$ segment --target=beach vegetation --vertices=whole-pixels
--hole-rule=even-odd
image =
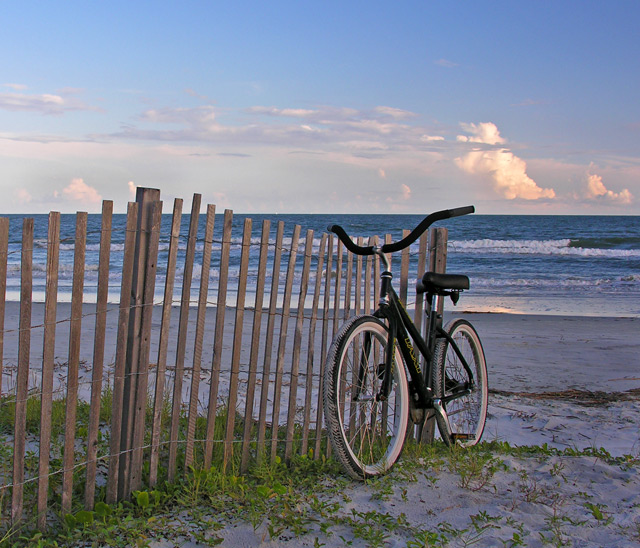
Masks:
[[[601,524],[608,525],[613,522],[613,518],[611,514],[605,510],[607,506],[601,503],[594,503],[588,502],[583,505],[590,513],[595,520]]]
[[[158,484],[135,491],[130,499],[111,505],[106,504],[104,484],[98,486],[95,505],[91,511],[84,508],[84,466],[74,469],[74,494],[72,512],[50,519],[47,532],[37,531],[34,519],[0,531],[0,546],[79,546],[83,545],[144,546],[158,539],[179,543],[189,540],[214,547],[224,541],[220,531],[226,524],[242,522],[249,525],[259,537],[285,540],[315,535],[313,543],[319,547],[330,536],[343,537],[345,545],[383,546],[401,537],[408,547],[460,545],[470,546],[498,536],[504,546],[526,546],[531,531],[514,517],[518,501],[539,505],[546,513],[544,529],[536,532],[542,542],[556,546],[565,545],[572,529],[591,520],[603,527],[613,523],[613,513],[605,506],[597,503],[585,493],[580,512],[567,513],[567,496],[541,483],[539,474],[546,474],[549,481],[566,483],[565,457],[592,457],[626,469],[639,465],[636,457],[616,457],[594,448],[561,450],[545,446],[516,447],[499,441],[486,442],[466,449],[446,447],[440,440],[424,445],[408,439],[400,464],[391,473],[368,480],[363,484],[370,499],[381,504],[400,499],[410,502],[415,494],[409,486],[420,481],[428,503],[428,493],[444,478],[453,478],[458,488],[475,492],[495,490],[498,472],[514,473],[514,506],[498,515],[484,511],[472,513],[464,526],[442,522],[429,528],[408,521],[407,516],[355,506],[350,499],[352,481],[344,475],[338,463],[322,453],[317,459],[312,450],[300,455],[302,431],[296,427],[293,456],[289,459],[268,456],[272,433],[267,425],[265,448],[252,443],[249,467],[240,473],[240,450],[232,451],[227,466],[223,466],[224,446],[222,442],[228,411],[221,405],[216,416],[216,440],[212,466],[208,470],[203,467],[204,442],[197,442],[193,463],[188,472],[172,483],[167,482],[166,462],[162,458]],[[0,444],[0,475],[9,478],[12,444],[6,434]],[[535,474],[505,465],[506,457],[546,462]],[[60,474],[50,477],[50,499],[54,508],[61,489]],[[52,450],[55,466],[61,466],[60,457],[63,438],[54,438]],[[196,441],[206,437],[206,419],[199,416],[196,421]],[[10,502],[10,489],[2,489],[0,493],[0,506],[5,516]],[[37,454],[31,450],[27,455],[29,474],[36,474]],[[36,481],[25,485],[25,501],[35,501]],[[236,412],[236,440],[242,439],[243,418]],[[278,434],[278,455],[283,454],[285,429],[280,427]],[[108,428],[100,440],[101,452],[108,447]],[[187,416],[180,416],[180,429],[187,432]],[[184,463],[184,448],[182,444],[177,458]],[[435,515],[426,503],[425,510],[430,517]],[[170,417],[170,410],[166,408],[166,423]]]
[[[506,469],[506,466],[502,460],[491,452],[481,450],[469,451],[454,445],[450,451],[448,466],[449,471],[459,476],[458,484],[461,488],[468,489],[475,491],[491,487],[491,480],[497,471]]]

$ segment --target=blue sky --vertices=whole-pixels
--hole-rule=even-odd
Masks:
[[[161,188],[164,201],[201,192],[204,201],[241,212],[423,213],[473,202],[481,213],[640,214],[640,32],[640,3],[635,1],[597,2],[299,2],[36,2],[2,2],[0,48],[0,188],[5,198],[2,212],[99,211],[101,198],[114,200],[117,211],[124,211],[136,185]]]

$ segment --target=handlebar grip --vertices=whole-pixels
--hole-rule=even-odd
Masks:
[[[450,217],[454,217],[461,216],[474,213],[475,211],[475,207],[473,206],[464,206],[466,207],[462,207],[449,210],[450,216]]]

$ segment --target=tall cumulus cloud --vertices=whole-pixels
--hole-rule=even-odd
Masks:
[[[587,176],[585,196],[588,200],[599,200],[622,205],[630,204],[633,200],[633,196],[627,188],[619,192],[612,191],[606,188],[600,175],[594,174],[590,174]]]
[[[457,141],[467,143],[478,143],[470,151],[455,160],[458,167],[469,174],[488,176],[492,181],[494,190],[505,198],[510,200],[518,198],[528,200],[551,199],[557,196],[552,188],[542,188],[526,173],[526,162],[512,153],[510,149],[505,146],[506,140],[502,138],[496,125],[490,122],[474,124],[461,124],[462,129],[469,135],[458,135]]]
[[[65,187],[62,191],[65,197],[72,200],[88,204],[101,203],[102,197],[96,189],[86,184],[82,178],[74,178],[69,185]]]

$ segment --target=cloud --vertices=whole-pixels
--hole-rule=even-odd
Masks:
[[[443,141],[445,140],[443,136],[439,136],[423,135],[420,139],[421,141],[426,142],[430,142]]]
[[[274,107],[255,106],[247,109],[247,112],[264,115],[285,117],[306,118],[318,113],[316,110],[304,109],[296,109],[288,108],[282,109]]]
[[[461,135],[456,138],[460,143],[474,143],[480,145],[491,145],[490,147],[478,146],[455,160],[459,168],[473,175],[484,175],[492,179],[494,190],[505,198],[510,200],[518,198],[527,200],[550,199],[555,197],[555,190],[548,188],[542,188],[526,173],[526,163],[511,152],[508,148],[498,146],[506,143],[505,139],[500,136],[497,126],[491,122],[475,124],[461,124],[462,129],[472,135]]]
[[[492,123],[481,123],[477,124],[469,123],[461,123],[461,128],[472,136],[459,135],[456,139],[460,142],[469,142],[489,144],[491,145],[502,144],[506,142],[506,140],[500,136],[497,126]]]
[[[392,107],[384,106],[378,106],[373,109],[375,113],[390,117],[394,119],[407,119],[414,118],[418,115],[410,111],[405,110]]]
[[[226,124],[218,118],[218,111],[211,105],[192,108],[165,108],[148,110],[139,116],[140,125],[126,127],[116,134],[90,136],[97,140],[120,138],[172,142],[200,142],[250,145],[310,147],[315,148],[321,144],[346,148],[350,143],[375,142],[382,136],[386,142],[382,146],[386,149],[390,143],[405,148],[423,149],[422,139],[426,129],[403,121],[416,116],[413,112],[382,106],[366,112],[348,108],[325,107],[314,109],[283,108],[256,106],[243,110],[245,114],[254,117],[247,124]],[[262,116],[274,117],[277,121],[265,123]],[[228,111],[222,111],[221,116],[227,115]]]
[[[404,184],[401,184],[401,191],[402,189],[401,196],[404,201],[411,199],[411,189],[408,185]]]
[[[216,115],[214,107],[209,105],[192,108],[173,108],[151,109],[146,111],[140,116],[140,120],[151,123],[176,124],[181,124],[186,123],[193,126],[205,129],[211,126],[216,119]]]
[[[32,201],[32,197],[30,193],[25,189],[24,188],[21,188],[14,190],[14,196],[18,203],[22,204],[26,204],[31,202]]]
[[[22,84],[10,83],[6,83],[1,86],[5,87],[18,91],[26,90],[27,86]]]
[[[596,174],[590,174],[587,176],[586,189],[584,195],[588,200],[596,200],[623,205],[630,204],[633,200],[633,196],[627,188],[617,193],[607,189],[603,183],[601,176]]]
[[[99,203],[102,201],[102,197],[96,189],[86,184],[82,178],[74,178],[68,186],[63,189],[63,194],[68,198],[75,201],[92,204]]]
[[[378,176],[383,179],[386,178],[386,173],[384,169],[382,168],[378,168]]]
[[[128,183],[128,187],[130,195],[135,198],[137,190],[137,186],[133,181],[129,181]]]
[[[87,105],[73,96],[79,90],[64,91],[60,94],[33,94],[17,93],[23,89],[18,85],[4,85],[17,91],[6,93],[0,93],[0,109],[11,111],[22,111],[35,112],[48,115],[54,115],[61,114],[67,111],[81,110],[90,111],[100,111],[100,108]]]

